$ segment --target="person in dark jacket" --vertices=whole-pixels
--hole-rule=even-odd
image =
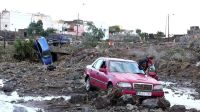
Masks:
[[[139,65],[139,69],[144,71],[145,73],[149,67],[153,64],[153,56],[147,56],[147,57],[141,60],[139,60],[138,65]]]

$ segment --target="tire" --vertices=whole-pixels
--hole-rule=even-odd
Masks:
[[[110,83],[107,87],[107,93],[108,95],[112,94],[113,89],[113,85],[111,84]]]
[[[85,82],[85,87],[86,91],[90,91],[92,87],[90,82],[90,78],[88,77]]]

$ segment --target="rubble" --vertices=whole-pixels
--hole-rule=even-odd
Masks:
[[[163,110],[171,108],[170,107],[170,102],[163,97],[164,98],[159,98],[147,99],[142,102],[142,106],[152,109],[157,108],[162,108]]]
[[[95,109],[101,109],[105,108],[110,105],[110,103],[109,99],[106,98],[108,97],[106,97],[100,96],[102,97],[97,97],[93,102],[95,107],[97,108]]]
[[[4,79],[8,83],[4,83],[4,87],[1,89],[7,92],[11,92],[17,90],[20,96],[28,95],[31,96],[35,96],[42,95],[40,96],[55,95],[68,95],[72,97],[69,101],[65,101],[61,98],[57,99],[53,99],[49,101],[45,101],[43,105],[50,105],[45,109],[51,112],[56,111],[61,111],[75,112],[79,111],[92,112],[96,111],[103,112],[109,111],[120,112],[127,112],[131,111],[138,112],[150,112],[148,111],[162,112],[170,110],[171,112],[180,111],[196,111],[194,110],[187,110],[182,106],[172,106],[170,109],[170,103],[165,99],[148,99],[143,101],[142,105],[136,105],[136,102],[132,98],[132,96],[120,96],[119,94],[122,90],[117,90],[111,94],[102,93],[97,90],[86,92],[84,88],[84,69],[86,65],[90,64],[97,58],[102,56],[105,57],[111,57],[126,58],[138,61],[137,60],[146,55],[146,50],[150,49],[149,53],[153,52],[156,57],[156,66],[158,69],[159,78],[166,81],[170,80],[184,86],[186,78],[192,84],[186,86],[192,87],[196,87],[200,94],[198,80],[200,75],[196,63],[200,61],[193,62],[199,57],[194,52],[191,58],[185,57],[186,60],[182,62],[179,60],[171,60],[168,58],[163,58],[163,55],[168,49],[165,44],[161,45],[157,44],[150,47],[146,45],[135,44],[127,49],[123,46],[114,48],[108,48],[100,49],[102,48],[94,49],[96,48],[85,49],[81,48],[81,49],[76,48],[72,49],[68,55],[63,56],[62,60],[56,62],[53,64],[57,67],[52,71],[47,70],[38,62],[32,62],[24,61],[20,62],[14,61],[10,62],[4,61],[0,61],[0,79]],[[179,59],[180,55],[174,55],[173,59]],[[190,54],[192,52],[186,51]],[[177,46],[171,46],[175,48]],[[172,75],[172,78],[168,77]],[[25,101],[20,103],[26,103]]]
[[[170,112],[186,112],[186,110],[185,106],[181,105],[175,105],[171,107],[169,111]]]

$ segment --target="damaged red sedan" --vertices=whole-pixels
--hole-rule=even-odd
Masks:
[[[122,90],[122,94],[128,94],[141,96],[156,97],[160,97],[164,96],[163,88],[161,83],[153,78],[147,75],[146,76],[142,69],[141,71],[138,67],[138,66],[137,62],[130,60],[121,59],[115,58],[111,58],[101,57],[94,61],[91,65],[87,65],[84,75],[85,75],[86,89],[87,91],[91,90],[92,87],[97,87],[101,89],[121,88]]]

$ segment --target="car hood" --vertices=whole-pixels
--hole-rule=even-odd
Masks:
[[[137,83],[141,83],[156,84],[162,84],[160,82],[149,76],[143,74],[139,74],[125,73],[109,73],[112,75],[119,81],[117,82],[124,82]]]
[[[50,55],[48,58],[43,58],[45,57],[42,58],[43,64],[48,65],[49,65],[53,63],[52,58]]]

